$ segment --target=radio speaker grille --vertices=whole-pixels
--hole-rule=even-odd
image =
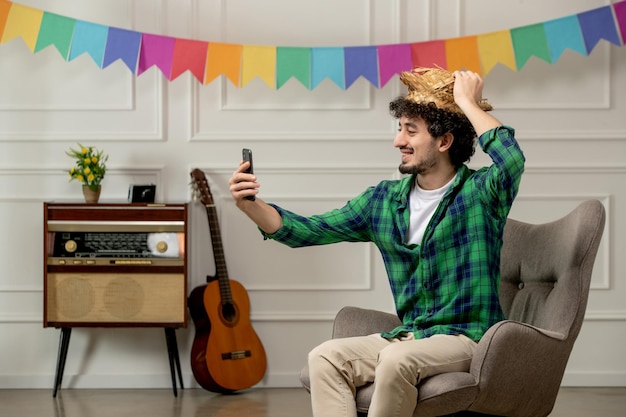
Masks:
[[[83,273],[48,273],[47,279],[46,322],[58,325],[78,323],[83,324],[91,323],[96,324],[119,323],[148,324],[181,323],[185,321],[186,308],[184,291],[185,287],[184,274],[173,274],[157,273],[153,274]]]

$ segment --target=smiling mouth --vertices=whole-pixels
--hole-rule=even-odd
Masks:
[[[400,148],[401,154],[402,154],[401,159],[403,163],[405,163],[412,157],[413,153],[414,153],[412,149],[408,148]]]

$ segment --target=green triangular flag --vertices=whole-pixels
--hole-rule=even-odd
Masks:
[[[542,23],[516,28],[510,30],[513,47],[516,60],[517,69],[520,70],[531,56],[535,56],[549,63],[552,63],[551,57],[544,26]]]
[[[47,12],[44,12],[36,45],[34,51],[35,53],[51,45],[55,46],[63,58],[67,60],[74,30],[75,19],[62,16]]]
[[[311,61],[310,48],[302,47],[277,47],[277,56],[276,83],[277,89],[286,83],[290,78],[294,77],[302,83],[307,89],[311,89],[310,73]]]

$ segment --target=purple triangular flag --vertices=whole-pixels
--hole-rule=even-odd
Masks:
[[[346,47],[344,50],[346,88],[349,88],[358,78],[362,76],[370,82],[374,87],[378,87],[378,59],[376,46],[359,46],[357,47]]]
[[[617,22],[620,29],[622,40],[622,44],[626,44],[626,1],[622,1],[614,4],[613,5]]]
[[[602,38],[617,45],[621,44],[615,25],[612,10],[610,6],[606,6],[578,14],[578,18],[587,50],[589,54]]]
[[[139,57],[139,62],[137,70],[137,75],[140,75],[151,67],[156,65],[166,77],[170,78],[175,42],[175,38],[157,35],[147,34],[142,34],[142,42]]]
[[[130,70],[135,73],[137,65],[142,34],[138,32],[111,27],[109,29],[103,64],[103,69],[119,59],[121,59]]]
[[[379,69],[380,77],[380,87],[383,87],[394,75],[402,72],[411,70],[413,66],[411,52],[411,44],[395,44],[393,45],[384,45],[378,46]]]

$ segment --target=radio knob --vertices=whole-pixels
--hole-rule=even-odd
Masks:
[[[163,253],[167,251],[168,247],[167,243],[163,241],[159,241],[156,246],[158,252]]]
[[[75,241],[73,240],[68,240],[65,244],[65,249],[66,251],[71,253],[76,251],[77,247],[77,245]]]

